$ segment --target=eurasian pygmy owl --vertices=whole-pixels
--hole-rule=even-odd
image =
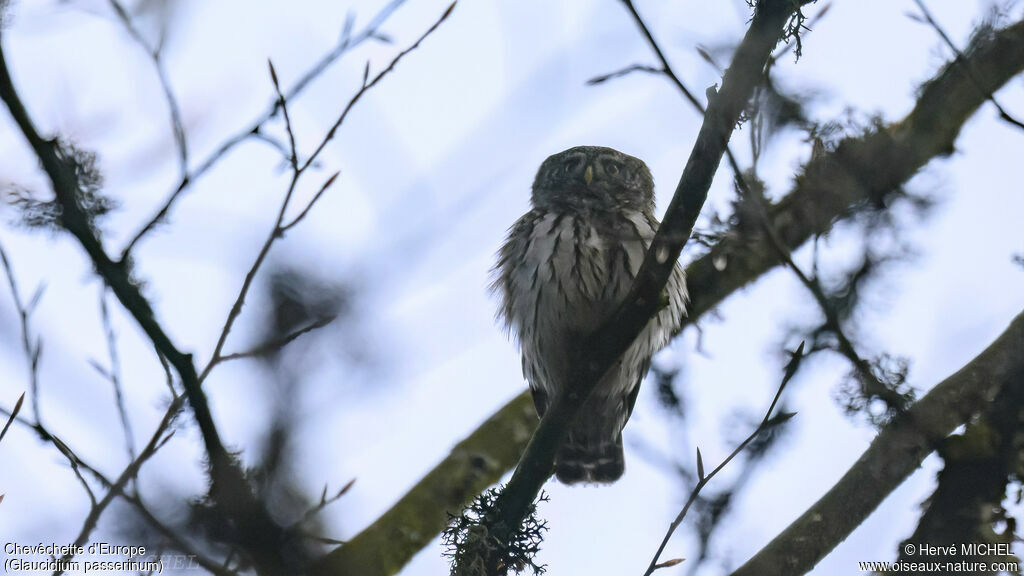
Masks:
[[[543,416],[551,400],[570,382],[570,351],[574,344],[593,333],[611,316],[626,297],[659,224],[654,215],[653,179],[643,161],[610,148],[581,145],[551,156],[542,163],[532,187],[532,208],[511,227],[506,241],[500,250],[492,289],[501,295],[499,315],[521,345],[523,372],[529,384],[538,414]],[[652,355],[667,343],[685,315],[686,287],[683,273],[677,262],[667,285],[667,303],[649,322],[622,357],[609,370],[586,401],[555,459],[556,477],[564,483],[592,482],[609,483],[618,479],[625,470],[621,432],[632,411],[641,382],[648,369]]]

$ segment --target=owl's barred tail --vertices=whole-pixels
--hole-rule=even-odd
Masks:
[[[590,483],[612,483],[619,479],[624,471],[624,455],[621,434],[613,442],[577,441],[571,435],[556,454],[555,469],[557,479],[565,484]]]

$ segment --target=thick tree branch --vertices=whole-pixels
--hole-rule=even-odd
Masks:
[[[1021,431],[1024,427],[1024,385],[1004,387],[983,411],[981,417],[969,423],[963,433],[951,435],[944,439],[937,450],[945,465],[937,475],[938,485],[922,506],[924,511],[914,532],[905,542],[954,547],[959,553],[949,560],[961,562],[986,563],[1020,561],[1014,557],[963,553],[961,543],[1003,543],[1008,545],[1017,540],[1017,526],[1003,505],[1015,479],[1024,471],[1024,453],[1021,449]],[[921,561],[915,553],[907,554],[912,548],[900,545],[898,563]],[[995,568],[982,573],[996,576]]]
[[[312,572],[316,576],[355,574],[362,576],[389,576],[395,574],[421,549],[436,537],[446,525],[449,514],[458,514],[468,500],[491,485],[517,461],[536,426],[537,415],[529,394],[521,394],[507,404],[451,450],[450,455],[429,472],[400,500],[372,524],[322,560]]]
[[[856,527],[860,525],[885,498],[920,466],[922,461],[955,429],[985,408],[1005,388],[1018,389],[1024,385],[1024,323],[1023,311],[992,344],[968,364],[936,386],[905,413],[884,428],[861,457],[823,497],[731,576],[762,576],[802,574],[809,571]]]
[[[827,232],[836,223],[878,206],[889,206],[894,191],[934,158],[949,153],[963,124],[987,99],[957,65],[948,65],[923,87],[914,110],[905,118],[887,127],[884,131],[848,138],[833,151],[811,161],[789,195],[767,208],[769,218],[789,250],[795,250],[816,234]],[[445,512],[460,509],[484,487],[495,483],[516,463],[525,444],[517,439],[514,451],[501,451],[507,436],[484,434],[483,426],[466,438],[489,439],[494,445],[480,444],[478,449],[490,455],[505,454],[481,475],[473,474],[474,482],[467,482],[465,474],[438,478],[434,473],[440,470],[458,471],[452,460],[460,457],[454,452],[429,474],[450,489],[431,506],[410,506],[408,502],[430,503],[437,493],[432,482],[420,481],[394,507],[331,556],[339,556],[346,547],[345,557],[367,562],[369,574],[394,574],[390,572],[372,572],[380,566],[401,566],[416,552],[398,548],[393,558],[379,548],[367,552],[360,549],[384,535],[400,533],[405,512],[414,509],[417,513],[443,519]],[[757,280],[761,275],[782,263],[774,247],[746,241],[740,233],[729,233],[706,254],[696,259],[685,269],[691,300],[684,326],[693,324],[738,290]],[[972,49],[965,59],[993,92],[1024,69],[1024,24],[1019,23],[998,32]],[[520,405],[529,406],[530,394],[526,391],[492,415],[488,422],[501,421],[516,429],[536,426],[536,415],[532,410],[520,411]],[[884,182],[857,178],[857,167],[870,162],[889,173],[887,188]],[[917,157],[911,162],[893,160],[904,157],[910,149]],[[422,542],[429,542],[439,529],[430,534],[422,534]],[[925,148],[913,149],[915,142],[931,142]]]

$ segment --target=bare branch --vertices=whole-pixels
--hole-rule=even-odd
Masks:
[[[333,125],[327,132],[319,145],[301,167],[302,171],[307,169],[315,160],[327,145],[331,141],[351,110],[367,91],[371,89],[393,70],[402,58],[419,47],[421,43],[435,31],[450,15],[458,2],[452,2],[437,20],[411,45],[397,54],[383,70],[375,75],[373,79],[367,82],[368,74],[364,73],[364,80],[361,87],[349,101]],[[369,70],[367,63],[367,71]]]
[[[826,295],[817,276],[810,279],[793,260],[790,251],[773,228],[764,209],[760,198],[749,196],[748,202],[756,204],[755,209],[762,229],[770,244],[776,251],[783,264],[793,272],[802,284],[812,295],[825,317],[825,326],[836,337],[839,351],[853,366],[860,379],[862,392],[866,398],[880,398],[892,413],[898,413],[906,409],[912,400],[911,396],[899,392],[887,386],[876,376],[868,362],[858,353],[855,346],[846,335],[835,308]]]
[[[181,535],[158,518],[141,499],[137,492],[128,496],[122,495],[125,500],[132,505],[138,514],[151,526],[167,539],[174,548],[191,556],[194,562],[216,576],[236,576],[237,572],[225,568],[222,564],[207,556],[189,544]]]
[[[340,174],[340,172],[336,172],[328,178],[318,191],[311,199],[300,213],[290,222],[282,226],[282,233],[286,232],[295,226],[305,218],[314,206],[335,181]]]
[[[241,540],[250,544],[246,549],[260,565],[280,566],[279,549],[265,544],[280,535],[280,529],[255,497],[237,463],[224,446],[217,429],[190,355],[179,350],[156,319],[154,311],[123,263],[113,261],[106,252],[88,216],[79,205],[77,197],[81,186],[74,165],[60,154],[58,141],[44,139],[38,133],[13,85],[3,51],[0,44],[0,96],[6,104],[17,125],[40,161],[43,169],[50,180],[61,210],[60,224],[76,238],[88,255],[96,270],[160,352],[177,371],[196,420],[209,459],[212,499],[228,518],[244,519],[240,524]],[[90,521],[95,523],[97,516],[90,512]],[[103,508],[94,505],[93,513]]]
[[[116,335],[113,328],[106,299],[106,290],[104,289],[101,294],[100,298],[101,318],[106,338],[109,355],[110,367],[107,373],[108,378],[114,388],[115,400],[125,437],[126,447],[130,460],[135,458],[134,436],[128,415],[125,407],[123,389],[121,381],[121,374]]]
[[[641,72],[651,74],[666,74],[666,69],[640,64],[633,64],[616,71],[591,78],[586,83],[589,85],[596,85],[614,79],[629,75],[635,72]]]
[[[397,54],[386,68],[379,73],[369,82],[364,81],[361,87],[349,101],[335,122],[309,157],[303,162],[299,162],[298,154],[295,150],[293,136],[289,138],[292,146],[291,157],[293,172],[290,184],[280,207],[277,218],[246,276],[224,324],[210,360],[198,378],[200,382],[204,381],[214,366],[220,362],[224,346],[236,320],[240,314],[251,286],[258,272],[275,241],[282,237],[284,233],[304,218],[311,208],[334,181],[335,176],[330,177],[320,190],[294,220],[284,225],[285,214],[301,177],[310,167],[339,129],[356,102],[391,71],[404,56],[413,51],[448,18],[455,6],[454,1],[437,20],[411,45]],[[278,100],[280,108],[285,111],[287,129],[291,132],[290,123],[287,119],[287,95],[278,90]],[[276,73],[271,64],[272,79],[276,79]]]
[[[784,389],[796,372],[803,357],[804,342],[792,353],[791,358],[785,369],[784,375],[774,397],[767,410],[763,419],[753,432],[749,435],[717,466],[708,474],[704,475],[703,464],[699,449],[697,453],[698,471],[698,481],[692,490],[684,506],[671,524],[643,576],[650,576],[655,570],[672,565],[668,562],[661,564],[657,563],[660,557],[674,532],[681,523],[702,490],[716,474],[720,471],[740,453],[759,435],[766,430],[785,421],[792,417],[794,413],[785,413],[777,415],[774,419],[772,415]]]
[[[705,112],[704,106],[682,82],[673,70],[671,66],[660,47],[653,37],[649,29],[637,11],[632,0],[622,0],[632,17],[644,36],[662,66],[660,71],[669,79],[692,105],[702,114]]]
[[[420,550],[431,542],[445,527],[449,514],[460,509],[476,495],[501,478],[518,460],[537,423],[537,415],[529,394],[525,393],[517,396],[452,448],[450,454],[422,478],[385,513],[339,548],[329,553],[313,567],[311,573],[316,576],[332,576],[340,574],[358,574],[362,576],[382,576],[395,574]]]
[[[296,528],[308,522],[329,505],[337,501],[347,493],[354,485],[356,479],[352,479],[335,493],[329,497],[327,495],[327,485],[324,486],[320,499],[317,504],[312,507],[305,512],[302,518],[295,522],[292,528]]]
[[[953,62],[926,84],[912,113],[880,131],[849,137],[835,149],[813,157],[788,195],[765,209],[785,246],[794,251],[815,235],[826,233],[832,226],[881,205],[891,206],[891,193],[920,170],[927,162],[951,150],[961,127],[986,100]],[[477,493],[496,482],[516,463],[526,442],[510,433],[485,434],[487,423],[472,433],[475,453],[487,455],[488,468],[482,472],[460,468],[468,452],[456,449],[413,487],[393,507],[344,546],[328,555],[319,574],[347,573],[367,566],[367,574],[394,574],[413,554],[432,540],[444,527],[445,512],[465,506]],[[776,249],[762,242],[750,244],[739,231],[733,231],[685,268],[691,303],[683,327],[694,325],[736,291],[756,281],[761,275],[781,264]],[[987,87],[994,91],[1024,69],[1024,22],[1001,31],[971,52],[970,61]],[[516,430],[532,430],[537,422],[528,390],[490,416],[489,422],[502,422]],[[404,521],[411,516],[418,519],[416,538],[407,540]],[[443,487],[447,499],[441,503],[435,496]],[[395,533],[404,536],[397,546],[392,546]],[[881,169],[885,178],[866,178]]]
[[[306,326],[281,337],[259,345],[247,351],[223,355],[219,359],[220,363],[233,360],[263,356],[269,353],[277,351],[283,348],[303,335],[328,325],[337,317],[332,315],[317,320]]]
[[[120,259],[125,262],[136,244],[166,218],[182,195],[190,185],[211,169],[228,153],[240,144],[251,138],[261,138],[263,126],[275,117],[279,111],[280,99],[275,97],[266,112],[259,116],[248,126],[227,139],[195,168],[181,177],[178,183],[152,217],[143,224],[121,251]],[[369,40],[379,40],[379,28],[405,0],[392,0],[372,18],[365,28],[355,36],[351,36],[352,18],[347,19],[338,43],[306,72],[284,95],[289,101],[301,94],[313,80],[320,76],[323,72],[350,50]]]
[[[101,515],[113,500],[118,496],[124,495],[125,488],[132,479],[136,478],[142,465],[154,455],[172,437],[173,433],[167,433],[168,428],[183,406],[185,397],[181,396],[175,399],[156,428],[149,441],[139,454],[121,473],[115,481],[111,483],[104,478],[103,480],[109,487],[104,497],[94,504],[86,518],[75,541],[76,546],[81,546],[88,542],[90,535],[95,528]],[[60,559],[64,562],[69,562],[75,555],[68,554]]]
[[[953,60],[923,86],[914,109],[904,118],[866,134],[852,136],[839,143],[833,150],[812,158],[804,167],[791,192],[781,200],[767,207],[768,217],[783,243],[792,251],[815,236],[827,233],[835,224],[856,214],[891,204],[897,190],[932,159],[952,153],[961,127],[986,100],[984,94],[993,92],[1024,69],[1024,25],[1024,20],[975,41],[964,60]],[[694,311],[706,311],[716,306],[736,290],[752,282],[769,270],[782,263],[774,247],[764,243],[751,243],[740,233],[736,238],[728,237],[711,248],[707,255],[696,260],[687,268],[687,282],[690,294],[691,323]],[[964,72],[968,65],[973,71],[974,80]],[[978,90],[977,81],[985,90]]]

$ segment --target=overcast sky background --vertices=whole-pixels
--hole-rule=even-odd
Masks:
[[[342,176],[304,222],[273,249],[270,265],[288,264],[354,287],[354,319],[295,355],[308,384],[297,399],[300,426],[298,471],[310,495],[357,478],[354,489],[325,513],[331,538],[348,539],[384,511],[480,422],[523,389],[518,351],[492,320],[496,302],[487,292],[488,271],[507,227],[525,210],[535,169],[547,155],[581,143],[611,146],[645,159],[654,173],[660,213],[667,204],[701,121],[666,79],[637,74],[596,86],[584,85],[592,77],[655,58],[619,2],[467,2],[356,107],[295,200],[300,208],[335,169]],[[691,328],[657,359],[662,366],[681,367],[692,410],[686,432],[667,418],[648,384],[626,429],[627,475],[609,488],[567,488],[550,481],[540,513],[551,526],[539,558],[553,574],[640,574],[689,490],[638,450],[638,445],[690,461],[696,441],[711,468],[749,431],[725,426],[739,410],[759,419],[781,377],[786,328],[816,319],[815,307],[792,275],[777,269],[701,321],[703,355]],[[921,393],[971,360],[1024,308],[1024,270],[1011,259],[1024,251],[1020,162],[1024,133],[1001,122],[988,104],[965,126],[953,157],[930,164],[908,187],[941,201],[925,221],[905,216],[905,235],[918,257],[892,269],[871,290],[856,334],[866,354],[886,351],[912,358],[910,381]],[[178,176],[166,105],[151,63],[101,0],[15,0],[2,39],[16,84],[37,125],[98,153],[108,193],[122,205],[103,225],[107,246],[120,248],[173,187]],[[334,43],[350,10],[358,31],[380,7],[379,2],[142,1],[138,24],[151,39],[167,21],[164,57],[182,111],[193,164],[264,111],[272,98],[267,57],[287,87]],[[159,318],[179,346],[205,363],[246,271],[272,224],[289,177],[277,151],[252,140],[238,148],[191,188],[166,225],[139,246],[135,259]],[[15,229],[10,208],[0,204],[0,240],[11,258],[23,298],[47,284],[31,328],[43,339],[40,403],[44,422],[84,458],[114,476],[128,461],[110,386],[87,362],[108,363],[98,306],[101,289],[80,247],[68,237]],[[932,29],[908,18],[913,1],[838,2],[804,39],[804,58],[782,57],[775,74],[785,86],[814,94],[809,112],[820,121],[843,119],[846,108],[895,122],[913,106],[916,88],[951,56]],[[845,417],[832,398],[848,364],[823,354],[809,364],[786,394],[789,408],[799,412],[788,439],[745,490],[713,550],[737,567],[826,491],[864,451],[876,431],[862,420]],[[77,535],[89,503],[60,453],[19,425],[0,444],[0,541],[68,543]],[[698,95],[721,78],[694,49],[704,45],[724,64],[746,28],[749,10],[742,0],[637,4],[682,80]],[[382,26],[396,43],[364,45],[330,69],[290,106],[301,152],[309,154],[358,86],[366,60],[379,71],[444,11],[444,1],[410,0]],[[933,457],[813,573],[854,574],[857,561],[894,560],[897,542],[911,534],[939,463]],[[255,363],[237,362],[219,367],[205,385],[217,420],[231,445],[254,451],[264,437],[275,400],[259,384],[269,376]],[[148,439],[167,402],[162,369],[133,321],[114,305],[126,399],[138,445]],[[204,488],[198,434],[190,427],[168,444],[141,474],[143,490],[199,495]],[[28,382],[15,310],[6,285],[0,291],[0,405],[9,409]],[[0,186],[21,185],[47,198],[49,189],[5,109],[0,115]],[[771,194],[783,195],[811,150],[804,134],[782,135],[758,164]],[[960,46],[994,1],[932,0],[928,5]],[[229,341],[228,352],[257,342],[267,299],[257,290]],[[439,543],[426,547],[402,573],[412,576],[447,573]],[[848,262],[857,235],[840,226],[824,250],[829,262]],[[1017,77],[997,96],[1016,117],[1024,116],[1024,83]],[[728,208],[731,175],[721,169],[706,208]],[[689,530],[679,530],[665,558],[695,556]],[[91,539],[129,544],[105,521]],[[748,163],[746,125],[733,138],[742,163]]]

